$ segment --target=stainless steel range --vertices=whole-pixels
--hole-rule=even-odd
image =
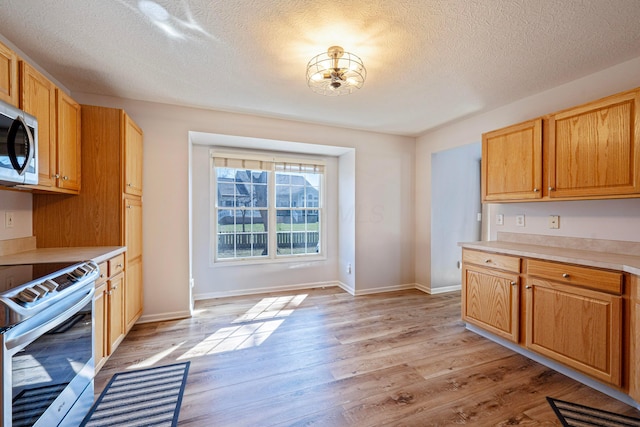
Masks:
[[[1,418],[0,427],[34,426],[77,426],[93,403],[94,356],[93,351],[93,307],[94,283],[99,274],[98,266],[93,262],[0,266],[0,335],[2,347],[0,354],[2,385],[0,390]]]

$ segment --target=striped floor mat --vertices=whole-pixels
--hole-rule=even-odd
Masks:
[[[176,427],[190,362],[175,364],[128,372],[118,373],[114,375],[83,421],[80,427],[108,427],[163,426]]]
[[[626,416],[581,405],[547,397],[546,398],[564,427],[586,427],[590,426],[607,427],[640,427],[640,419]]]

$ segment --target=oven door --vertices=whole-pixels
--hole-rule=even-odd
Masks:
[[[76,414],[80,411],[82,416],[88,412],[93,401],[94,356],[93,351],[93,301],[94,285],[92,283],[70,301],[65,300],[15,326],[4,333],[3,346],[3,371],[11,374],[3,374],[3,405],[10,405],[10,412],[3,408],[3,426],[58,426],[72,409],[71,413]],[[73,407],[82,395],[83,408]]]

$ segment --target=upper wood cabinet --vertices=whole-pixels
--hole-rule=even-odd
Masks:
[[[125,163],[124,174],[124,192],[127,194],[142,196],[142,164],[143,138],[142,131],[131,119],[128,115],[124,115],[124,159]]]
[[[81,176],[81,121],[80,105],[59,89],[49,80],[26,62],[20,61],[21,88],[20,95],[22,109],[26,112],[35,116],[38,120],[38,156],[39,180],[37,185],[26,187],[39,190],[77,194],[80,190]]]
[[[555,114],[549,119],[549,197],[556,198],[617,195],[637,195],[640,191],[640,124],[638,120],[640,116],[640,91],[630,91]]]
[[[56,89],[57,135],[57,172],[55,176],[57,180],[57,187],[78,192],[80,191],[81,173],[81,112],[80,105],[70,97],[60,90]]]
[[[20,68],[20,107],[26,112],[36,117],[38,121],[38,165],[39,171],[38,188],[54,187],[56,183],[55,175],[56,171],[56,90],[54,84],[25,61],[20,61]]]
[[[17,54],[0,42],[0,99],[16,107],[19,107],[18,60]]]
[[[538,199],[542,197],[542,119],[537,119],[484,134],[482,141],[482,201]]]
[[[547,200],[566,200],[640,197],[640,89],[635,89],[552,114],[545,117],[483,134],[482,173],[482,202],[505,202]]]

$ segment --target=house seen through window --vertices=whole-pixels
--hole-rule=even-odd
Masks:
[[[269,160],[253,160],[223,157],[213,154],[213,175],[212,196],[214,200],[214,240],[214,262],[235,260],[258,259],[273,259],[289,257],[314,256],[321,254],[321,238],[323,226],[322,199],[323,165],[300,162]]]

